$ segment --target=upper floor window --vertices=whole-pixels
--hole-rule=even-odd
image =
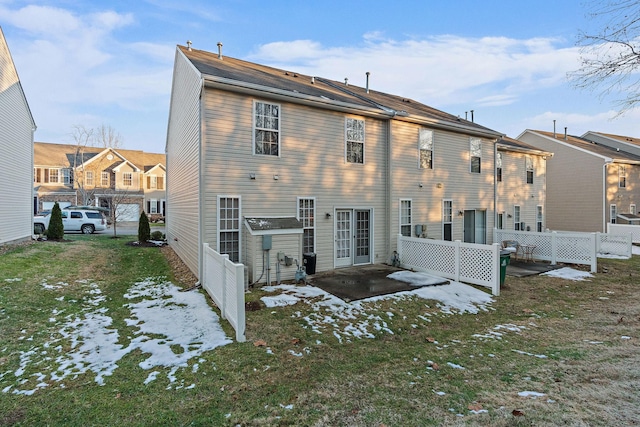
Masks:
[[[123,175],[123,185],[126,186],[132,186],[132,172],[124,172]]]
[[[412,223],[411,200],[400,200],[400,234],[403,236],[411,237],[412,235],[411,229]]]
[[[108,187],[110,186],[109,179],[109,172],[103,172],[105,171],[101,172],[101,186],[104,187]]]
[[[496,159],[496,178],[497,182],[502,182],[502,154],[501,152],[497,152]]]
[[[624,165],[620,165],[618,166],[619,178],[619,188],[625,188],[626,186],[626,180],[627,176],[626,171],[626,166]]]
[[[527,184],[533,184],[534,170],[532,157],[530,156],[525,156],[525,158],[526,180]]]
[[[419,129],[419,167],[426,169],[433,169],[433,131],[426,129]]]
[[[94,172],[92,171],[85,171],[85,186],[94,186]]]
[[[73,177],[72,170],[68,168],[64,168],[66,169],[62,169],[62,175],[64,184],[72,184],[73,182]]]
[[[58,169],[49,169],[48,182],[51,183],[58,183],[59,181],[59,174],[60,170]]]
[[[154,175],[152,175],[147,177],[147,188],[150,189],[157,189],[158,177]]]
[[[254,103],[254,154],[272,155],[279,156],[280,136],[280,116],[279,111],[281,107],[277,104],[272,104],[256,101]]]
[[[481,171],[482,144],[480,138],[470,137],[470,173],[480,173]]]
[[[346,161],[350,163],[357,163],[364,164],[365,127],[365,121],[351,118],[347,118],[345,123],[346,129]]]

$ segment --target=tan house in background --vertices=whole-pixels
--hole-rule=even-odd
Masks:
[[[0,245],[30,239],[33,234],[33,206],[31,176],[33,165],[33,140],[36,127],[4,35],[0,27],[0,168],[2,179],[0,189]]]
[[[71,205],[97,206],[109,209],[111,218],[117,221],[138,221],[141,212],[146,212],[153,221],[164,217],[166,207],[165,186],[165,155],[149,153],[138,150],[132,150],[78,146],[73,144],[56,144],[36,142],[34,148],[33,182],[34,194],[34,205],[39,211],[50,209],[56,201],[63,207]]]
[[[635,154],[622,146],[617,148],[580,137],[536,130],[525,130],[517,139],[553,153],[553,157],[547,160],[547,227],[553,230],[595,232],[606,232],[606,222],[617,222],[621,217],[631,218],[637,214],[637,205],[640,201],[640,153]]]

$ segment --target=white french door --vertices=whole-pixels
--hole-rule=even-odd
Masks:
[[[350,266],[356,264],[366,264],[371,262],[371,210],[367,209],[338,209],[335,213],[335,266],[338,267]]]

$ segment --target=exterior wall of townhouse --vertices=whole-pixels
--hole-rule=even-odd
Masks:
[[[0,153],[0,168],[3,172],[3,182],[0,188],[0,198],[3,202],[0,206],[0,244],[29,239],[33,233],[33,189],[32,185],[33,169],[33,134],[35,126],[4,36],[0,28]]]
[[[426,225],[426,238],[443,239],[443,201],[450,201],[453,210],[452,225],[452,240],[463,240],[464,217],[457,213],[469,210],[476,210],[486,212],[486,241],[491,242],[494,223],[493,189],[494,175],[494,141],[482,139],[481,165],[480,173],[471,173],[470,168],[470,135],[431,128],[394,120],[392,128],[392,164],[391,231],[392,237],[400,233],[400,200],[411,200],[412,214],[412,235],[415,236],[415,225]],[[418,142],[420,128],[433,130],[433,168],[420,168]]]
[[[525,231],[528,226],[531,231],[537,231],[538,207],[542,208],[542,230],[546,230],[546,196],[546,160],[541,156],[501,150],[502,156],[502,181],[497,183],[497,192],[496,211],[503,214],[503,229],[516,229],[516,220],[515,207],[519,205],[520,220],[525,226]],[[526,164],[527,156],[531,159],[533,166],[533,183],[527,183]]]
[[[606,222],[611,222],[611,205],[615,205],[617,213],[621,214],[626,213],[630,213],[632,205],[635,205],[635,214],[639,213],[638,207],[640,207],[640,165],[616,163],[607,166],[606,183],[607,181],[606,207],[605,212],[606,218]]]
[[[604,159],[582,150],[575,149],[557,140],[553,141],[548,138],[530,132],[526,132],[518,139],[539,148],[554,153],[553,157],[547,160],[546,215],[546,227],[552,230],[594,232],[598,231],[603,232],[604,197],[603,188],[603,171]]]
[[[166,233],[168,243],[176,253],[199,278],[198,269],[201,243],[199,234],[200,224],[200,189],[199,185],[200,167],[199,161],[200,147],[200,94],[202,87],[201,79],[190,63],[184,57],[182,53],[176,51],[167,139],[167,177],[166,188],[167,200],[172,201],[167,204]]]
[[[386,149],[387,121],[318,109],[280,101],[235,94],[207,88],[203,100],[204,116],[203,131],[203,209],[202,213],[204,238],[214,249],[218,249],[218,197],[223,196],[241,197],[241,217],[298,216],[298,197],[311,198],[315,201],[315,251],[317,255],[317,272],[334,268],[334,248],[336,237],[336,211],[343,209],[365,209],[371,212],[371,263],[387,262],[390,256],[385,211]],[[281,141],[278,156],[253,154],[253,100],[280,105]],[[364,165],[345,161],[345,121],[347,117],[365,121]],[[243,226],[240,239],[245,239],[247,231]],[[289,254],[300,260],[302,254]],[[250,174],[254,174],[256,179],[250,179]]]

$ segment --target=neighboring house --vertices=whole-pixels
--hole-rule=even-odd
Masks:
[[[34,148],[33,182],[34,192],[34,205],[39,210],[48,210],[57,202],[63,207],[71,205],[83,205],[98,206],[110,209],[111,217],[119,221],[137,221],[142,211],[153,216],[165,216],[165,155],[148,153],[138,150],[131,150],[80,146],[72,144],[56,144],[36,142]]]
[[[626,136],[602,133],[592,131],[588,131],[580,137],[591,141],[630,153],[640,155],[640,139],[632,137]]]
[[[0,27],[0,169],[2,173],[2,184],[0,190],[0,245],[30,239],[33,234],[33,205],[31,180],[33,165],[33,140],[36,127],[7,44],[4,35]]]
[[[399,234],[438,239],[490,243],[495,222],[495,152],[500,133],[409,99],[369,90],[368,74],[365,88],[252,63],[178,45],[176,52],[167,139],[167,241],[192,271],[202,277],[202,244],[207,243],[214,249],[247,266],[250,282],[293,279],[296,268],[294,260],[314,259],[317,272],[352,265],[390,262]]]
[[[496,175],[496,228],[502,229],[543,232],[546,228],[545,216],[546,202],[546,163],[553,153],[539,149],[516,139],[504,137],[497,142]]]
[[[616,222],[620,216],[627,218],[637,213],[636,207],[640,200],[640,155],[576,136],[533,130],[526,130],[517,138],[521,141],[554,153],[553,157],[547,160],[547,208],[546,215],[547,227],[554,230],[594,232],[606,232],[606,222]]]

